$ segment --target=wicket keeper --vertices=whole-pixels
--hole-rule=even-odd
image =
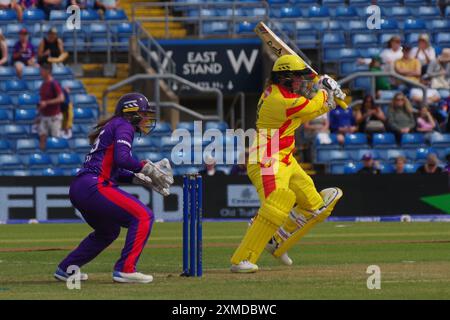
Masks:
[[[325,220],[330,214],[338,200],[342,197],[342,191],[338,188],[328,188],[318,193],[311,178],[303,170],[292,155],[295,145],[294,132],[301,124],[317,117],[335,108],[334,94],[343,94],[336,81],[328,76],[322,76],[316,85],[313,80],[315,76],[300,58],[294,55],[283,55],[277,59],[272,69],[270,82],[262,94],[258,104],[256,128],[258,132],[265,132],[265,139],[256,139],[250,151],[250,160],[247,167],[248,175],[259,195],[261,206],[239,246],[231,258],[231,272],[249,273],[258,271],[257,262],[264,248],[287,265],[293,264],[286,252],[316,223]],[[272,142],[275,138],[277,143],[275,149]]]

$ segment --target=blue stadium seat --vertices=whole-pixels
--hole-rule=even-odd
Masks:
[[[76,94],[85,93],[85,89],[83,83],[79,80],[62,80],[61,82],[61,86],[64,88],[69,88],[71,94]]]
[[[148,136],[144,136],[142,137],[136,137],[133,142],[133,150],[140,151],[148,151],[156,148],[157,147],[154,143],[152,137]]]
[[[311,6],[307,12],[307,17],[311,18],[324,17],[329,17],[330,15],[330,13],[328,7],[324,6],[320,7],[321,6]]]
[[[18,96],[18,106],[21,108],[30,108],[35,109],[40,100],[40,96],[38,94],[28,93],[23,93]]]
[[[345,174],[356,174],[362,167],[363,166],[359,163],[349,162],[344,165],[343,172]]]
[[[398,30],[399,28],[397,21],[393,19],[382,19],[381,22],[381,26],[380,24],[381,30]]]
[[[341,32],[335,32],[331,33],[329,32],[323,34],[322,43],[324,47],[343,47],[346,45],[345,41],[345,37],[343,33]]]
[[[442,47],[450,47],[450,32],[441,32],[436,35],[435,40],[436,44]]]
[[[299,7],[295,7],[289,6],[290,7],[285,7],[281,8],[280,13],[280,18],[290,18],[301,17],[302,15],[302,13]]]
[[[161,137],[160,141],[160,145],[161,147],[164,151],[168,151],[172,150],[173,147],[179,143],[179,141],[174,140],[174,141],[170,138],[172,137]]]
[[[25,80],[36,80],[41,78],[40,71],[38,67],[34,67],[26,66],[23,69],[23,73],[22,73],[24,81]]]
[[[420,19],[407,19],[404,23],[404,30],[420,30],[422,31],[426,29],[426,24],[424,20]]]
[[[7,124],[12,122],[13,121],[13,117],[12,110],[6,109],[0,109],[0,124]]]
[[[14,107],[13,104],[13,102],[11,98],[8,94],[4,93],[0,93],[0,108],[7,109],[5,108],[11,109]]]
[[[402,38],[401,35],[396,34],[398,33],[395,33],[384,32],[379,35],[379,44],[385,46],[390,39],[394,36],[400,36],[400,38]],[[380,51],[381,53],[381,50]]]
[[[425,147],[421,147],[414,150],[412,150],[406,151],[410,153],[409,154],[410,158],[412,158],[417,162],[425,162],[429,154],[437,154],[436,150],[433,148]]]
[[[37,114],[37,110],[35,109],[15,109],[15,122],[19,124],[29,124],[33,123],[36,118]]]
[[[372,144],[374,148],[382,148],[380,149],[387,148],[397,147],[395,136],[391,133],[374,133],[372,137]]]
[[[14,67],[8,66],[0,66],[0,80],[8,80],[15,77],[16,76],[16,72]]]
[[[407,134],[402,134],[401,139],[401,146],[404,147],[420,147],[425,145],[425,139],[424,134],[420,133],[405,133]]]
[[[97,100],[95,96],[88,94],[75,94],[73,97],[72,101],[76,107],[80,106],[89,105],[97,105]]]
[[[57,65],[53,65],[52,70],[52,74],[56,79],[60,80],[67,79],[71,79],[73,78],[73,74],[71,69],[69,68],[71,67]]]
[[[371,81],[372,80],[368,77],[357,77],[354,82],[353,87],[356,89],[362,89],[366,91],[366,92],[370,92],[372,86]]]
[[[316,136],[314,143],[316,148],[319,149],[335,149],[339,147],[339,143],[338,143],[336,134],[320,133]]]
[[[13,149],[11,144],[8,140],[4,139],[0,139],[0,154],[8,154],[13,153],[14,150]]]
[[[191,132],[195,131],[194,130],[194,122],[192,121],[188,122],[188,121],[184,122],[179,122],[176,127],[176,129],[185,129]]]
[[[411,46],[416,46],[418,43],[418,39],[421,33],[417,32],[411,32],[413,33],[408,33],[405,35],[405,39],[406,43],[410,45]]]
[[[124,10],[118,9],[114,10],[106,10],[104,15],[104,19],[108,21],[111,20],[117,21],[118,20],[128,20],[128,19]]]
[[[314,29],[318,31],[343,31],[342,28],[341,22],[337,20],[331,20],[327,19],[325,20],[321,19],[320,21],[315,21],[314,23],[303,21],[297,21],[296,23],[297,25],[301,23],[303,25],[301,30],[309,31],[310,32]],[[308,25],[312,25],[309,27],[308,29]]]
[[[65,11],[67,10],[52,10],[50,11],[49,20],[52,21],[66,21],[70,15],[70,14]]]
[[[352,73],[363,71],[369,71],[369,66],[364,64],[357,64],[356,62],[348,61],[346,62],[342,62],[340,65],[340,74],[343,76],[345,76]]]
[[[23,13],[23,18],[24,22],[37,22],[45,20],[45,14],[42,10],[38,9],[26,9]]]
[[[91,21],[100,20],[100,16],[96,10],[90,9],[84,9],[86,10],[81,10],[81,20],[84,21]]]
[[[364,58],[372,58],[375,56],[379,56],[382,50],[382,48],[378,47],[369,47],[365,48],[359,48],[359,55]]]
[[[57,160],[57,165],[61,168],[73,167],[81,165],[82,162],[80,156],[76,153],[62,153],[58,155]]]
[[[346,134],[344,140],[344,147],[347,148],[360,148],[367,147],[368,143],[366,134],[362,133],[355,133],[351,134]]]
[[[406,163],[404,167],[404,173],[409,174],[411,174],[416,173],[416,172],[420,165],[418,164]]]
[[[119,35],[123,36],[127,35],[128,36],[132,34],[133,32],[133,24],[129,22],[121,22],[110,26],[112,32],[116,33]]]
[[[63,176],[64,173],[62,169],[58,168],[49,167],[44,169],[33,171],[33,173],[32,174],[36,176]]]
[[[324,59],[325,61],[348,60],[352,60],[356,59],[359,55],[357,49],[351,48],[325,48],[324,51]]]
[[[348,6],[340,6],[336,8],[335,13],[335,17],[337,18],[346,19],[351,17],[355,17],[358,15],[357,11],[355,7]]]
[[[43,81],[41,80],[28,80],[27,79],[26,84],[28,91],[34,91],[36,92],[41,89],[40,88],[41,86]]]
[[[371,149],[367,147],[363,148],[355,149],[348,150],[350,157],[350,158],[356,162],[361,161],[363,156],[367,154],[371,154],[374,159],[378,159],[381,157],[380,156],[377,150]]]
[[[72,36],[64,36],[63,38],[64,44],[64,48],[68,51],[70,52],[75,50],[75,43],[78,51],[82,51],[86,50],[86,40],[84,35],[77,35],[77,37],[76,38]]]
[[[73,141],[73,149],[78,152],[86,152],[90,151],[91,147],[90,143],[89,145],[89,140],[86,138],[75,138]]]
[[[27,127],[22,125],[11,124],[8,124],[0,126],[0,135],[1,135],[8,138],[25,138],[29,136],[29,131]]]
[[[369,34],[354,34],[352,37],[352,45],[356,47],[366,47],[372,44],[374,44],[378,42],[376,35],[368,33]]]
[[[23,163],[18,155],[12,154],[1,154],[0,157],[0,168],[3,169],[19,169],[23,168]]]
[[[106,37],[108,32],[107,25],[103,23],[90,23],[92,24],[88,25],[88,35],[92,37],[90,38],[101,37]]]
[[[15,10],[7,9],[1,9],[0,12],[0,24],[6,23],[9,22],[16,22],[17,20],[17,15]]]
[[[208,34],[223,34],[228,33],[228,31],[229,27],[228,22],[222,21],[216,21],[212,22],[207,22],[203,23],[202,29],[203,33]]]
[[[397,157],[402,156],[406,158],[408,158],[407,153],[404,151],[406,150],[398,149],[379,149],[378,152],[380,159],[387,161],[394,162]]]
[[[164,158],[164,155],[158,152],[140,152],[142,153],[137,153],[140,160],[141,159],[145,159],[149,160],[153,162],[156,162]]]
[[[440,19],[432,19],[434,20],[427,21],[427,28],[428,30],[437,31],[443,31],[450,30],[450,20]]]
[[[344,163],[331,163],[329,167],[329,173],[339,175],[337,174],[342,174],[344,173],[344,169],[345,165]]]
[[[222,121],[223,122],[217,121],[207,121],[205,125],[205,130],[213,129],[217,129],[223,132],[225,132],[229,127],[227,123]]]
[[[388,17],[397,18],[397,19],[402,18],[406,18],[411,16],[412,14],[410,8],[406,6],[394,6],[385,11],[385,13]]]
[[[69,169],[63,169],[63,175],[66,176],[76,176],[78,172],[79,172],[81,168],[73,168]]]
[[[418,13],[415,15],[422,18],[438,18],[441,16],[440,9],[436,6],[420,6],[417,10],[413,10]]]
[[[326,163],[333,162],[346,161],[350,160],[350,157],[348,152],[344,150],[330,150],[325,149],[321,150],[318,150],[317,155],[318,159],[316,160],[320,163]]]
[[[92,108],[75,108],[73,109],[74,113],[74,122],[81,123],[91,123],[95,121],[97,117]]]
[[[345,30],[352,33],[362,33],[372,31],[367,28],[367,26],[366,21],[360,20],[345,20],[341,21],[341,24],[344,30]]]
[[[445,10],[445,17],[450,17],[450,6],[447,6]]]
[[[52,163],[51,159],[49,155],[44,153],[33,153],[28,156],[28,161],[27,159],[28,164],[32,169],[39,168],[44,168],[48,167],[52,165]]]
[[[166,122],[157,122],[153,131],[152,130],[152,135],[170,135],[172,131],[170,124]]]
[[[444,134],[436,132],[435,131],[432,135],[430,140],[431,146],[436,147],[450,147],[450,133],[446,133]]]
[[[379,168],[382,174],[391,174],[395,172],[395,170],[394,166],[390,163],[385,163],[381,162],[379,165]]]
[[[2,82],[1,84],[3,88],[3,90],[8,92],[9,93],[18,93],[26,91],[27,89],[25,81],[21,80],[13,79],[11,80],[7,80]]]
[[[67,151],[70,149],[68,141],[66,139],[53,137],[49,137],[48,139],[47,137],[46,148],[47,152],[52,153],[57,153]]]

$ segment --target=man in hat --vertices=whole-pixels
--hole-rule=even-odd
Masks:
[[[363,167],[358,171],[358,174],[380,174],[381,172],[381,170],[377,167],[377,163],[375,162],[371,153],[365,153],[362,158],[363,163]]]
[[[430,42],[428,34],[423,33],[425,34],[420,34],[419,38],[418,39],[418,46],[413,48],[411,51],[411,57],[413,57],[419,60],[422,66],[422,74],[426,73],[426,69],[430,62],[436,59],[436,54],[434,49],[430,44]]]
[[[430,62],[428,66],[426,74],[424,76],[425,79],[431,79],[431,87],[434,89],[450,89],[450,48],[444,48],[441,53],[436,60]]]
[[[39,62],[60,63],[64,62],[68,57],[68,53],[64,51],[63,41],[59,38],[57,33],[57,29],[53,27],[49,30],[47,36],[40,43],[38,49],[38,54]]]
[[[36,62],[35,55],[36,57],[36,52],[34,47],[29,40],[28,36],[28,32],[26,28],[22,28],[19,33],[19,39],[13,48],[13,62],[16,69],[16,73],[19,78],[23,77],[22,76],[22,71],[24,66],[35,66]]]

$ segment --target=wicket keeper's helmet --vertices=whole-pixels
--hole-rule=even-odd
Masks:
[[[287,88],[292,92],[297,91],[297,89],[293,87],[294,80],[298,78],[301,82],[299,89],[298,87],[298,93],[305,96],[309,96],[313,86],[313,79],[315,78],[315,74],[307,67],[305,63],[302,59],[295,55],[283,55],[276,60],[272,70],[271,77],[271,81],[275,84],[279,84]]]
[[[115,111],[115,115],[123,117],[129,121],[134,127],[136,131],[140,133],[147,134],[151,132],[154,128],[156,124],[156,111],[155,107],[150,104],[148,100],[143,94],[137,93],[129,93],[122,96],[117,103]]]

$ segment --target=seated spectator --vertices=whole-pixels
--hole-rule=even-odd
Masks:
[[[17,0],[0,0],[0,9],[10,9],[16,11],[17,16],[19,21],[22,21],[22,14],[23,16],[22,7],[18,4]]]
[[[430,88],[428,88],[426,93],[427,97],[427,101],[424,102],[423,96],[423,92],[421,88],[411,88],[409,96],[414,105],[419,106],[423,104],[423,103],[431,105],[439,102],[441,98],[438,90]],[[431,81],[422,79],[421,82],[425,86],[429,87],[430,82]]]
[[[342,109],[341,107],[337,107],[329,113],[330,125],[330,129],[332,133],[337,133],[337,138],[339,143],[343,145],[344,139],[344,135],[347,133],[353,133],[357,131],[355,116],[353,112],[352,108]]]
[[[4,66],[7,65],[8,61],[8,50],[6,40],[0,28],[0,66]]]
[[[429,134],[433,132],[436,126],[436,123],[428,108],[426,107],[422,107],[419,112],[419,114],[417,118],[417,124],[416,131],[427,134]]]
[[[421,75],[421,64],[419,60],[411,56],[411,50],[409,46],[404,46],[402,50],[403,54],[402,58],[394,62],[394,68],[397,73],[413,81],[419,82]]]
[[[40,100],[38,108],[40,118],[40,122],[38,128],[38,132],[40,140],[40,146],[41,150],[45,149],[47,137],[60,137],[63,117],[61,110],[61,104],[65,101],[65,97],[60,85],[57,81],[53,79],[51,72],[52,68],[50,63],[43,63],[40,67],[40,71],[43,81],[40,90]]]
[[[216,170],[216,161],[212,156],[208,155],[205,159],[205,168],[199,171],[199,173],[203,176],[217,176],[224,175],[224,172],[220,171],[221,170]]]
[[[362,158],[363,163],[363,167],[356,173],[360,174],[380,174],[381,172],[381,170],[379,169],[377,164],[370,153],[366,153],[368,154],[364,154]]]
[[[395,159],[395,173],[398,174],[404,174],[405,172],[404,168],[406,163],[407,162],[405,157],[401,156],[400,156]]]
[[[416,172],[418,173],[425,174],[439,174],[443,172],[442,168],[437,165],[439,165],[439,161],[436,155],[437,154],[429,154],[427,158],[426,163],[418,168]]]
[[[357,118],[357,122],[359,126],[359,131],[362,132],[372,133],[373,132],[385,132],[385,124],[386,118],[382,109],[379,105],[376,105],[372,96],[367,94],[364,99],[359,112],[361,115]]]
[[[53,10],[59,10],[63,9],[62,4],[63,1],[61,0],[38,0],[37,3],[37,8],[41,9],[45,13],[47,21],[49,19],[50,13]]]
[[[387,124],[388,130],[392,131],[396,136],[399,142],[402,134],[411,132],[415,126],[414,116],[413,113],[413,109],[410,102],[403,93],[397,93],[394,97],[392,102],[388,109],[387,114]]]
[[[102,11],[111,10],[117,9],[119,6],[119,0],[96,0],[95,5],[96,8],[102,10]]]
[[[418,39],[418,46],[413,48],[411,51],[411,57],[415,58],[419,60],[422,66],[422,74],[426,74],[425,73],[430,62],[436,59],[436,54],[434,49],[430,44],[430,42],[428,34],[421,34]]]
[[[387,48],[383,49],[379,57],[381,60],[381,67],[384,71],[388,71],[392,70],[395,61],[402,58],[403,54],[401,48],[402,50],[401,44],[401,40],[399,36],[392,36],[387,43]],[[369,65],[374,59],[367,59],[359,58],[356,63]]]
[[[319,133],[329,133],[329,122],[327,114],[323,114],[316,118],[305,123],[302,129],[302,136],[297,140],[303,144],[304,150],[309,150],[310,146],[314,143],[314,141]]]
[[[436,58],[438,59],[431,61],[423,78],[426,79],[431,79],[431,88],[436,89],[445,89],[450,90],[450,48],[446,48],[441,51],[443,52]]]
[[[36,58],[35,60],[36,52],[34,47],[31,43],[28,38],[28,32],[26,28],[22,28],[19,33],[19,39],[15,45],[13,49],[13,61],[16,71],[18,77],[21,78],[22,76],[22,71],[24,66],[36,66]]]
[[[63,63],[68,57],[68,53],[64,51],[64,45],[62,40],[58,37],[56,28],[51,28],[48,32],[47,37],[44,37],[40,43],[38,49],[38,58],[40,63],[46,63],[44,62],[55,63]]]
[[[27,9],[34,8],[37,6],[38,0],[18,0],[18,4],[21,6],[22,10],[23,11]]]

